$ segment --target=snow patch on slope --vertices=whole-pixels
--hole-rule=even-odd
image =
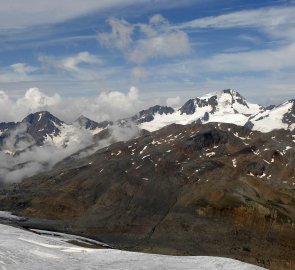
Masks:
[[[284,115],[290,111],[293,105],[293,103],[288,101],[274,108],[275,109],[265,111],[256,115],[251,119],[251,123],[253,123],[253,129],[256,130],[263,132],[269,132],[275,129],[294,129],[294,124],[289,126],[288,124],[283,122],[283,119]]]
[[[59,126],[58,127],[60,131],[59,135],[50,134],[46,136],[45,141],[44,139],[45,144],[53,145],[59,148],[62,148],[67,147],[73,145],[81,144],[83,145],[85,141],[90,142],[92,143],[93,139],[92,135],[96,134],[96,130],[92,131],[84,128],[80,128],[74,125],[61,124],[63,125]],[[91,143],[87,143],[87,145],[89,144]]]
[[[120,269],[133,269],[142,270],[147,269],[178,270],[189,270],[193,269],[208,270],[226,269],[229,270],[258,270],[262,268],[244,263],[235,260],[224,258],[200,256],[183,256],[169,256],[131,252],[108,249],[92,249],[75,246],[64,241],[64,238],[55,238],[51,236],[38,235],[31,232],[12,227],[5,225],[0,225],[0,259],[2,269],[17,270],[58,269],[63,270],[82,269],[86,270],[95,269],[113,270]]]

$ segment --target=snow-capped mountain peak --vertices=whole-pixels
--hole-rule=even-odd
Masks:
[[[45,137],[49,134],[52,134],[52,136],[57,136],[60,132],[60,127],[65,123],[50,113],[46,111],[39,111],[41,112],[32,113],[27,116],[19,123],[27,126],[27,133],[31,135],[35,140],[37,144],[41,145],[44,141]]]
[[[180,109],[169,114],[158,114],[160,113],[153,114],[153,117],[147,121],[140,122],[140,127],[147,130],[152,131],[156,130],[166,125],[174,123],[183,125],[195,122],[199,123],[216,122],[230,123],[240,125],[244,125],[248,120],[250,115],[259,113],[265,110],[262,106],[255,104],[249,102],[237,92],[230,89],[220,91],[207,94],[203,96],[188,100]]]
[[[88,118],[82,115],[79,118],[74,121],[74,124],[78,125],[79,127],[84,128],[90,130],[103,129],[107,127],[107,126],[112,124],[112,122],[108,121],[103,121],[99,123]]]
[[[210,93],[203,96],[192,99],[186,102],[180,109],[181,113],[190,114],[195,113],[198,108],[210,107],[208,113],[214,113],[218,111],[224,111],[230,113],[234,113],[251,114],[260,112],[263,108],[262,106],[248,102],[247,100],[236,91],[229,89],[228,89],[217,92]]]
[[[258,130],[262,132],[268,132],[275,129],[286,129],[293,130],[295,127],[295,99],[293,99],[276,106],[270,110],[265,111],[257,114],[249,118],[248,126],[255,130]]]
[[[98,123],[88,118],[83,115],[82,114],[79,118],[74,121],[74,123],[79,125],[80,127],[88,129],[92,129],[91,130],[96,128],[98,124]]]
[[[156,105],[154,106],[149,108],[145,110],[140,111],[139,113],[132,117],[132,121],[134,121],[138,123],[149,122],[153,120],[154,120],[154,116],[157,114],[162,115],[172,114],[175,112],[173,108],[172,107]]]

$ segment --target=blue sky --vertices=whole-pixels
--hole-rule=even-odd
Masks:
[[[0,90],[12,99],[22,98],[29,88],[36,87],[49,98],[56,94],[63,98],[73,98],[96,97],[107,91],[117,91],[130,95],[130,87],[134,86],[138,89],[140,98],[148,104],[154,102],[165,103],[167,98],[182,101],[208,92],[229,88],[233,88],[250,100],[264,104],[275,103],[294,97],[295,91],[295,2],[290,0],[270,0],[266,1],[248,0],[181,0],[86,0],[82,1],[64,0],[41,1],[33,0],[0,0]]]

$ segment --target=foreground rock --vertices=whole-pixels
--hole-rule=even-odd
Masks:
[[[47,228],[89,236],[122,249],[180,255],[206,255],[231,257],[272,269],[294,269],[295,233],[294,227],[295,215],[295,168],[294,133],[286,130],[279,130],[268,133],[256,132],[246,128],[228,124],[184,125],[172,125],[125,143],[117,143],[100,150],[84,159],[77,159],[73,156],[58,164],[52,171],[27,179],[20,184],[12,187],[3,187],[0,202],[3,210],[12,210],[19,214],[33,218],[26,224]]]

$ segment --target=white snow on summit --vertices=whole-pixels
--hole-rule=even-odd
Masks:
[[[194,100],[195,112],[191,114],[181,113],[181,108],[177,110],[172,114],[155,114],[153,121],[142,123],[138,126],[149,131],[154,131],[172,123],[184,125],[189,124],[201,119],[203,123],[216,122],[229,123],[239,125],[245,125],[248,120],[250,115],[256,114],[264,110],[262,106],[248,102],[235,91],[233,90],[226,90],[218,92],[210,93]],[[205,114],[207,113],[210,119],[206,119]],[[206,103],[206,107],[202,105]]]
[[[217,101],[218,103],[217,107],[217,111],[221,111],[225,113],[235,113],[235,111],[241,114],[249,114],[247,115],[258,113],[262,111],[263,109],[261,105],[255,104],[249,102],[244,98],[237,92],[233,90],[225,90],[223,91],[215,92],[207,94],[201,97],[200,99],[207,100],[212,97],[215,96],[217,97]],[[237,101],[240,100],[243,104]]]

